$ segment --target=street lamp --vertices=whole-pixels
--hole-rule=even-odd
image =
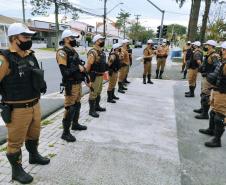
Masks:
[[[159,38],[159,42],[160,44],[160,40],[162,36],[163,28],[163,22],[164,18],[165,10],[160,9],[160,8],[151,1],[150,0],[146,0],[151,4],[162,13],[162,16],[160,30]]]

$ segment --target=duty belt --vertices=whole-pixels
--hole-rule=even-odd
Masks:
[[[29,108],[34,106],[35,105],[39,102],[39,99],[36,99],[30,102],[24,103],[5,103],[8,105],[12,108]]]

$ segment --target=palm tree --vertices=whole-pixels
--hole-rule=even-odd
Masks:
[[[210,7],[212,2],[216,3],[218,0],[205,0],[205,8],[202,21],[202,24],[200,32],[200,40],[202,43],[203,41],[204,43],[206,30],[208,17],[209,15]]]
[[[187,39],[193,41],[197,39],[197,33],[198,25],[197,27],[198,21],[200,8],[201,2],[201,0],[191,0],[191,6],[189,22],[188,27],[188,34]],[[182,7],[186,0],[176,0],[177,3],[179,3],[179,6]]]

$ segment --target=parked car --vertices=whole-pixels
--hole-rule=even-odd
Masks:
[[[142,42],[138,41],[136,41],[134,47],[137,48],[142,48]]]

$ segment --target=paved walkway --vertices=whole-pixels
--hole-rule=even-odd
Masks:
[[[107,108],[107,113],[101,113],[99,119],[95,119],[88,116],[88,94],[82,98],[82,105],[80,122],[85,123],[88,127],[88,131],[78,132],[73,132],[78,141],[75,143],[67,143],[61,140],[60,136],[62,132],[61,120],[63,114],[62,110],[46,119],[50,122],[42,130],[40,145],[39,149],[42,154],[52,157],[51,164],[43,167],[28,164],[28,153],[23,148],[23,164],[26,170],[35,176],[33,184],[53,184],[106,185],[180,185],[180,167],[177,138],[173,89],[174,81],[156,81],[155,85],[145,85],[141,84],[141,79],[134,79],[129,86],[129,91],[124,95],[120,95],[120,100],[115,105],[106,103],[106,85],[104,88],[102,102]],[[0,154],[0,184],[7,185],[10,181],[10,168],[5,156],[4,145]]]

